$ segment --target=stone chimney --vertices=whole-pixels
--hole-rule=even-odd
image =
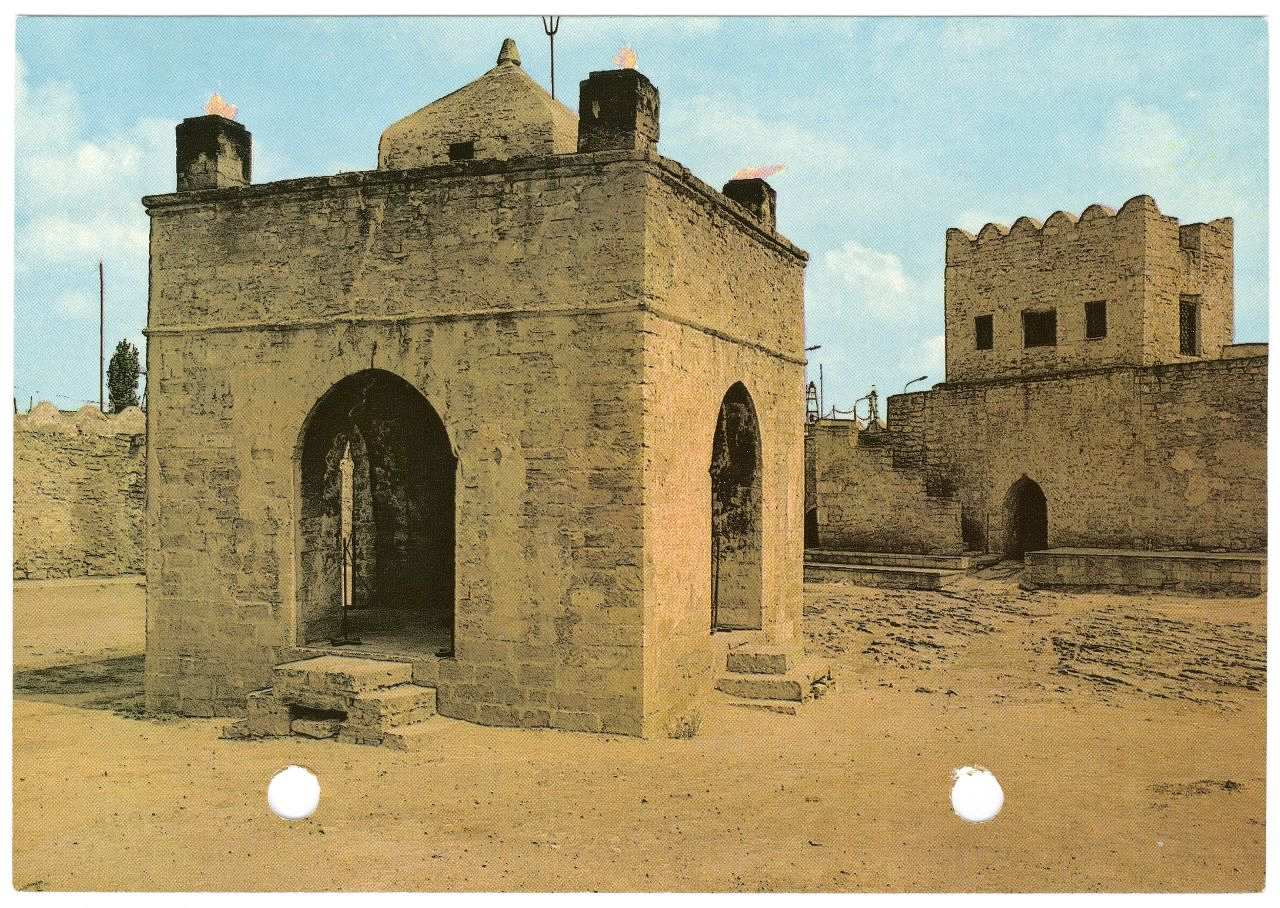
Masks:
[[[242,124],[219,115],[212,114],[184,119],[176,128],[176,149],[177,188],[178,192],[207,189],[214,189],[249,185],[251,181],[251,134]]]
[[[659,137],[659,96],[657,90],[644,75],[632,68],[591,72],[589,78],[580,82],[579,116],[577,151],[590,152],[621,149],[647,151],[655,146]]]
[[[776,231],[776,191],[765,180],[757,178],[732,179],[725,184],[722,190],[723,194],[745,208],[764,226],[771,231]]]

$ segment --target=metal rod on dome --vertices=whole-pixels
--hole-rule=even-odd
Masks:
[[[549,37],[550,49],[550,76],[551,96],[554,100],[556,96],[555,81],[555,56],[554,52],[555,36],[559,28],[560,16],[542,16],[541,18],[545,34]]]

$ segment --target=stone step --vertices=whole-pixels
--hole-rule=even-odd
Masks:
[[[336,737],[339,731],[340,719],[293,719],[290,724],[290,730],[292,734],[318,739],[324,739]]]
[[[278,665],[273,672],[273,695],[285,703],[317,709],[347,711],[351,702],[356,696],[410,682],[412,678],[412,667],[410,663],[327,655]]]
[[[741,709],[747,709],[757,711],[763,711],[792,716],[798,715],[802,704],[798,702],[792,702],[776,700],[754,700],[738,698],[722,693],[718,703],[723,705]]]
[[[383,733],[393,728],[423,721],[436,714],[437,693],[435,688],[408,683],[356,695],[351,700],[344,729],[353,732],[371,732]]]
[[[927,590],[939,590],[948,588],[963,576],[965,571],[910,567],[833,563],[806,562],[804,566],[804,582],[834,582],[881,588]]]
[[[385,733],[382,743],[392,749],[396,750],[412,752],[426,749],[436,741],[436,730],[431,722],[419,722],[411,724],[400,726]]]
[[[814,698],[815,682],[824,682],[831,677],[829,661],[813,656],[804,658],[801,663],[783,675],[729,672],[716,682],[717,689],[731,696],[747,700],[777,700],[795,702],[805,702]],[[825,690],[826,684],[818,683]]]
[[[804,559],[807,564],[841,564],[880,567],[903,567],[942,570],[969,570],[991,561],[993,556],[982,556],[974,553],[955,555],[888,553],[825,549],[806,549]]]
[[[726,657],[726,670],[732,673],[778,675],[785,675],[803,657],[792,647],[764,644],[743,643],[730,649]]]

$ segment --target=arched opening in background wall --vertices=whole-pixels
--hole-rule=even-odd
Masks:
[[[301,444],[301,557],[299,583],[299,644],[329,642],[340,636],[346,598],[347,639],[396,651],[440,653],[452,652],[454,613],[455,461],[443,423],[426,399],[408,382],[383,370],[365,370],[341,380],[321,398],[307,420]],[[348,555],[347,596],[343,591],[344,547]]]
[[[729,389],[721,403],[714,436],[710,469],[711,481],[711,504],[712,630],[762,628],[762,459],[759,426],[754,404],[744,384],[736,383]]]
[[[818,512],[816,507],[812,507],[805,510],[804,527],[804,547],[806,550],[811,549],[816,549],[819,544],[819,535]]]
[[[1048,522],[1046,497],[1038,484],[1025,475],[1012,485],[1006,497],[1004,509],[1005,527],[1005,542],[1004,549],[1006,557],[1021,559],[1029,551],[1041,550],[1048,547]]]

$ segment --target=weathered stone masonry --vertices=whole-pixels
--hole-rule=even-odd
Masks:
[[[105,416],[91,404],[74,413],[60,413],[53,405],[43,401],[29,413],[14,417],[14,579],[40,579],[137,574],[143,571],[143,516],[145,504],[145,445],[143,413],[133,407],[116,416]]]
[[[408,383],[439,417],[455,461],[453,654],[416,653],[414,680],[436,685],[440,713],[477,722],[649,735],[680,719],[692,695],[709,686],[715,655],[710,632],[710,460],[717,415],[728,389],[741,382],[756,410],[761,434],[763,518],[755,627],[785,645],[798,640],[801,574],[802,428],[794,418],[802,391],[804,255],[759,217],[655,153],[657,94],[637,72],[584,81],[583,95],[616,89],[632,101],[633,129],[611,118],[602,139],[583,122],[577,152],[525,155],[525,138],[508,154],[497,135],[472,144],[474,159],[410,166],[460,142],[456,129],[433,135],[429,106],[420,127],[402,122],[383,140],[382,157],[397,169],[149,197],[152,226],[148,362],[150,410],[147,697],[150,708],[206,715],[243,713],[246,693],[268,683],[272,667],[308,640],[299,619],[300,584],[310,582],[301,562],[299,456],[316,402],[348,376],[386,372]],[[518,93],[542,90],[506,72],[514,63],[508,58],[489,74],[517,92],[503,120],[553,117],[543,132],[558,150],[559,118]],[[411,138],[408,159],[395,150],[395,136]]]
[[[981,551],[1003,551],[1006,493],[1024,474],[1041,486],[1049,506],[1049,546],[1185,550],[1264,551],[1266,539],[1266,356],[1139,368],[1131,367],[937,389],[889,398],[889,427],[898,463],[916,466],[936,484],[950,486],[961,506],[966,547]]]
[[[1058,211],[1042,224],[1022,217],[1009,229],[989,224],[975,237],[953,228],[946,239],[946,381],[927,391],[890,397],[887,426],[891,462],[852,456],[859,448],[814,444],[814,493],[821,545],[863,549],[888,543],[894,552],[970,550],[1020,555],[1024,546],[1262,553],[1266,540],[1266,344],[1232,344],[1232,220],[1184,225],[1160,212],[1150,196],[1137,196],[1115,211],[1095,204],[1077,218]],[[959,507],[959,538],[933,539],[902,530],[886,540],[883,504],[902,498],[895,512],[925,516],[947,499]],[[902,471],[917,472],[921,493],[900,496]],[[1042,519],[1043,536],[1022,531]],[[933,528],[955,526],[946,518],[930,520]],[[1042,319],[1038,336],[1028,320]]]

